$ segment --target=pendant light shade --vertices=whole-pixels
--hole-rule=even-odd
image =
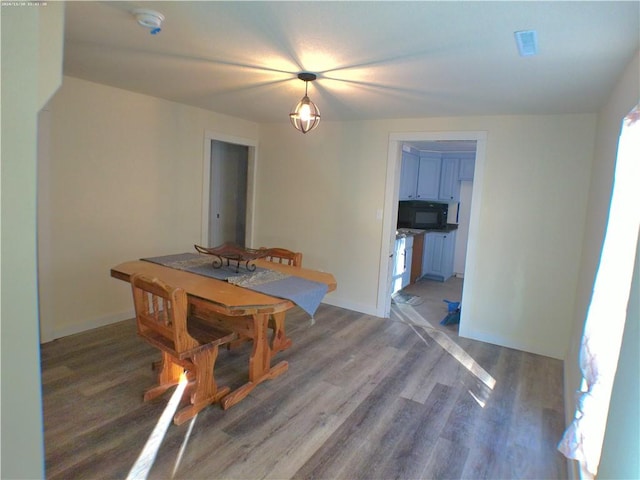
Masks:
[[[314,129],[320,123],[320,112],[318,108],[310,99],[307,94],[308,82],[312,81],[316,79],[316,74],[305,72],[298,74],[298,79],[305,81],[305,95],[297,104],[290,114],[290,120],[293,126],[302,133],[306,133]]]

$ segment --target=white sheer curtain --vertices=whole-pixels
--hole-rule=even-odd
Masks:
[[[612,196],[605,238],[591,301],[587,315],[580,349],[580,366],[583,376],[582,388],[577,392],[575,418],[566,431],[557,448],[567,457],[579,461],[583,476],[595,476],[598,470],[612,387],[617,367],[620,347],[626,317],[640,221],[640,120],[640,110],[638,106],[625,118],[619,141]]]

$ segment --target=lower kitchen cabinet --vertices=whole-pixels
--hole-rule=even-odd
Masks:
[[[423,277],[435,280],[445,281],[453,275],[453,264],[455,245],[455,230],[450,232],[428,232],[425,237],[422,270]]]

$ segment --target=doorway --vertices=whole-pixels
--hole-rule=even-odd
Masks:
[[[215,132],[205,132],[203,153],[201,239],[199,244],[212,247],[228,241],[249,248],[253,242],[254,198],[256,161],[257,155],[257,140],[232,136]]]
[[[209,248],[228,242],[245,247],[247,178],[248,166],[248,147],[212,139],[211,149],[210,188],[209,197],[210,201],[209,218]]]
[[[476,152],[474,178],[474,187],[471,193],[471,207],[469,212],[467,249],[465,260],[467,267],[473,268],[476,261],[475,243],[481,200],[481,187],[484,167],[487,133],[482,131],[477,132],[418,132],[396,133],[390,134],[389,143],[387,169],[387,177],[383,223],[383,241],[381,250],[379,271],[377,312],[378,316],[389,318],[391,308],[391,289],[393,270],[393,252],[394,252],[402,157],[402,145],[407,143],[418,142],[452,141],[476,141]],[[465,304],[465,297],[469,297],[468,291],[473,291],[473,285],[465,284],[462,301],[462,308]]]

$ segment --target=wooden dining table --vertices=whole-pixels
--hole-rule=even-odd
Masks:
[[[284,313],[295,306],[293,301],[261,293],[220,280],[142,260],[136,260],[119,264],[111,269],[111,277],[128,282],[135,272],[162,279],[165,283],[185,289],[188,297],[190,313],[214,325],[220,325],[250,339],[253,345],[249,359],[248,374],[248,382],[230,393],[221,400],[222,407],[226,409],[241,401],[259,384],[266,380],[275,378],[288,370],[288,361],[282,361],[272,366],[271,361],[274,354],[290,345],[291,341],[284,333]],[[335,290],[337,286],[336,280],[331,273],[270,262],[263,259],[259,259],[254,262],[257,267],[276,271],[308,280],[325,284],[328,288],[328,292]],[[269,344],[268,329],[270,316],[277,316],[281,319],[276,325],[272,342]]]

